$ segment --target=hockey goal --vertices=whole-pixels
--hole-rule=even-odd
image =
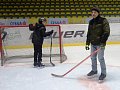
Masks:
[[[28,26],[1,26],[0,28],[4,28],[4,32],[5,30],[7,33],[7,35],[3,41],[0,37],[0,44],[1,60],[1,65],[4,65],[6,63],[16,63],[33,62],[33,57],[34,53],[33,46],[31,40],[31,36],[30,38],[32,31],[30,31]],[[55,62],[56,61],[61,63],[67,59],[67,56],[65,54],[62,42],[61,32],[61,28],[60,25],[46,25],[46,29],[47,29],[46,31],[54,30],[54,32],[52,36],[45,37],[43,45],[43,50],[42,48],[43,54],[43,62],[49,62],[49,60],[53,62]],[[1,38],[2,36],[2,32],[0,36]]]

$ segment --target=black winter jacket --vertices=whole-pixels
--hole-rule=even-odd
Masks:
[[[88,28],[87,36],[86,45],[89,45],[90,43],[94,45],[102,45],[100,44],[105,45],[106,45],[106,42],[110,34],[110,29],[109,24],[106,18],[103,18],[99,16],[94,19],[90,20]]]
[[[44,25],[42,24],[40,24],[36,23],[36,25],[32,27],[31,31],[33,31],[32,39],[32,43],[38,45],[43,44],[44,38],[44,37],[49,36],[53,33],[53,31],[47,32],[46,33],[46,29]],[[29,27],[30,29],[30,24]]]

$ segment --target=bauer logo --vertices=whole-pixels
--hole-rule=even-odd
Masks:
[[[66,38],[77,38],[84,37],[84,35],[85,31],[83,31],[85,30],[81,31],[77,30],[79,31],[62,31],[61,33],[61,37]],[[54,32],[52,36],[54,38],[59,38],[59,34],[60,35],[58,32]],[[49,37],[49,36],[45,38],[47,39],[51,37]]]
[[[85,30],[78,30],[74,31],[76,30],[72,30],[70,31],[61,31],[61,37],[60,39],[60,34],[58,32],[54,32],[52,36],[53,40],[53,43],[57,42],[56,41],[56,39],[61,40],[62,40],[64,44],[72,44],[77,43],[84,42],[86,37],[85,32]],[[51,37],[48,37],[45,39],[50,40]]]
[[[73,38],[78,37],[83,37],[84,31],[65,31],[63,37],[66,38],[70,38],[75,37]]]

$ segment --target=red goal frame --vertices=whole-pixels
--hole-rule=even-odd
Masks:
[[[45,26],[58,26],[59,28],[59,40],[60,54],[60,63],[62,63],[63,62],[62,57],[62,39],[61,26],[57,24],[50,24]],[[0,31],[0,52],[1,56],[0,54],[1,58],[1,66],[5,65],[4,64],[4,55],[2,54],[3,52],[2,48],[3,50],[3,48],[2,44],[3,46],[2,42],[1,33]],[[3,25],[5,26],[0,26],[0,28],[5,28],[18,27],[28,27],[28,25],[21,25],[13,26]]]

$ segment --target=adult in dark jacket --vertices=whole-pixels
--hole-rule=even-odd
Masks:
[[[51,32],[46,32],[45,23],[46,23],[46,19],[45,18],[41,18],[37,21],[39,22],[35,24],[35,26],[32,25],[34,24],[29,24],[29,28],[32,32],[33,30],[32,37],[32,41],[34,48],[34,64],[35,68],[37,65],[39,67],[44,66],[46,65],[42,64],[42,47],[44,39],[44,37],[49,36],[53,33],[53,30],[49,31]]]
[[[91,43],[91,53],[92,53],[99,48],[100,48],[100,52],[99,50],[98,53],[92,56],[91,55],[92,66],[92,70],[86,75],[88,76],[92,76],[96,74],[97,74],[97,56],[98,54],[98,59],[100,63],[101,69],[101,74],[99,78],[99,80],[103,80],[106,76],[106,67],[104,57],[104,52],[106,44],[106,42],[110,34],[110,29],[109,24],[106,18],[104,18],[100,16],[100,12],[99,8],[95,7],[93,9],[92,7],[92,11],[91,9],[93,19],[91,19],[89,23],[87,35],[86,45],[85,49],[86,47],[86,50],[89,50],[89,46]]]

